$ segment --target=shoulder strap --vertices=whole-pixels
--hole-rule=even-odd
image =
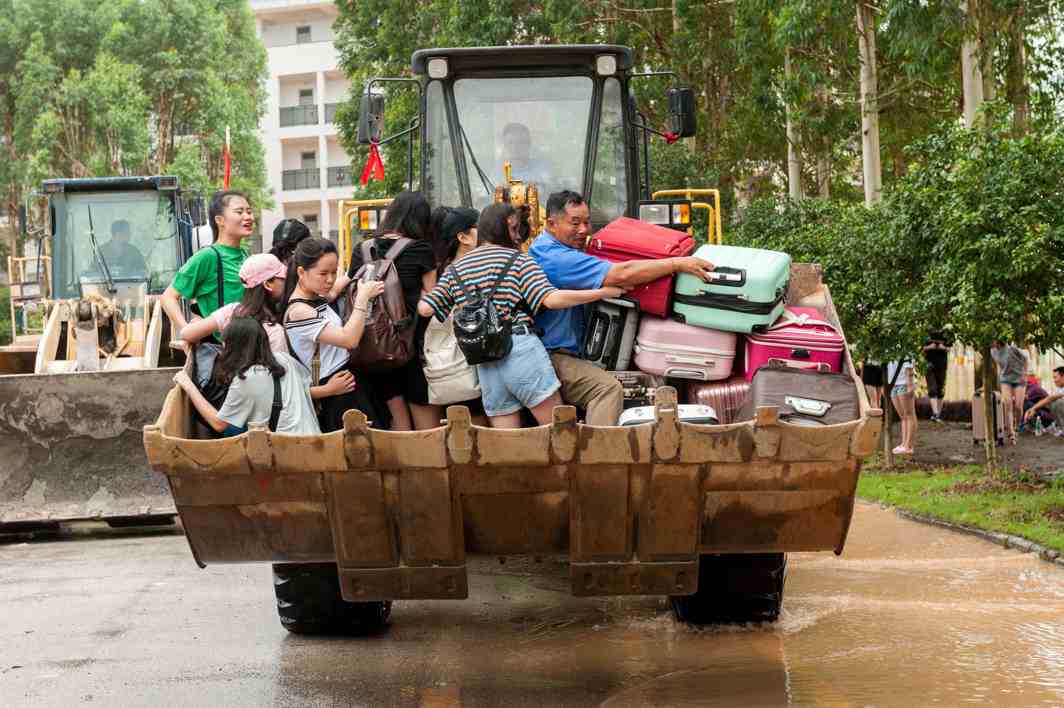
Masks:
[[[465,299],[468,304],[470,301],[469,295],[470,289],[467,284],[453,264],[448,266],[448,270],[453,273],[453,276],[459,288],[464,299]],[[477,291],[478,295],[479,291]]]
[[[391,247],[388,252],[382,259],[391,262],[395,260],[405,248],[412,244],[414,240],[404,237],[399,237]]]
[[[314,350],[310,364],[306,365],[311,374],[311,386],[315,386],[319,384],[320,369],[320,342],[316,339]],[[287,310],[281,324],[288,350],[292,357],[298,362],[303,363],[300,357],[294,349],[288,336],[286,328],[287,321]],[[304,303],[316,308],[314,301],[305,299],[291,299],[288,304],[296,302]]]
[[[217,287],[217,302],[219,308],[225,304],[224,295],[223,261],[220,251],[213,245],[208,247],[215,253],[217,265],[216,269]]]
[[[500,283],[506,276],[510,270],[514,262],[521,253],[515,249],[509,258],[492,287],[488,295],[488,300],[492,300],[497,288]]]
[[[360,250],[362,257],[362,266],[366,265],[373,260],[372,249],[375,238],[374,237],[364,238],[360,245]]]
[[[273,385],[274,393],[270,417],[268,425],[270,431],[275,433],[279,421],[279,417],[282,409],[282,400],[280,380],[279,377],[273,377]]]

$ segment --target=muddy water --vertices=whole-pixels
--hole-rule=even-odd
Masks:
[[[792,554],[783,617],[773,626],[699,630],[676,624],[657,599],[580,600],[569,597],[564,565],[480,562],[471,567],[471,599],[463,603],[397,603],[393,628],[384,636],[356,642],[289,638],[282,643],[275,703],[350,701],[366,705],[465,706],[838,705],[1064,705],[1064,570],[973,538],[901,520],[892,512],[861,504],[845,555]]]

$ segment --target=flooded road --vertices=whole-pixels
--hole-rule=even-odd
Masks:
[[[181,536],[147,537],[0,546],[0,705],[55,706],[92,702],[107,705],[521,706],[906,705],[1064,705],[1064,570],[1036,559],[974,538],[910,522],[874,505],[858,506],[845,555],[792,554],[782,620],[771,626],[697,630],[676,623],[658,598],[580,599],[570,597],[564,563],[478,560],[470,564],[470,600],[396,603],[391,629],[379,636],[360,639],[311,639],[288,636],[276,621],[267,566],[215,566],[198,571]]]

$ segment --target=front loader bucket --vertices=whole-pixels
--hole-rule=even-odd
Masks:
[[[121,519],[172,514],[176,511],[164,477],[153,472],[145,457],[142,428],[157,418],[159,402],[165,398],[177,368],[122,371],[0,376],[0,530],[6,526],[92,519]]]
[[[861,460],[875,451],[882,423],[880,409],[871,409],[847,352],[844,365],[860,401],[860,418],[841,424],[807,427],[781,421],[776,407],[758,407],[754,419],[725,425],[699,425],[678,421],[676,389],[658,389],[654,422],[630,427],[583,425],[569,405],[555,408],[552,424],[522,429],[493,429],[473,425],[467,408],[451,406],[442,427],[409,433],[370,429],[362,412],[347,411],[343,430],[315,436],[276,435],[260,425],[239,436],[218,440],[196,439],[188,397],[178,386],[169,391],[157,422],[144,428],[144,445],[153,468],[167,477],[194,557],[198,563],[337,563],[342,596],[349,601],[408,599],[458,599],[468,597],[466,556],[569,556],[571,592],[580,596],[643,594],[690,595],[699,588],[700,556],[714,554],[767,554],[803,551],[842,551],[850,525]],[[815,267],[799,264],[793,268],[788,302],[817,304],[831,321],[838,322],[829,293]]]

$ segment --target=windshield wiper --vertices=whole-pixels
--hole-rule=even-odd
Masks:
[[[108,266],[98,245],[95,236],[91,209],[91,205],[86,205],[88,210],[89,230],[89,234],[94,256],[102,268],[107,284],[108,292],[111,293],[117,292]]]
[[[467,135],[462,124],[456,113],[455,119],[471,160],[475,168],[483,186],[490,197],[495,197],[494,185],[479,165]]]

